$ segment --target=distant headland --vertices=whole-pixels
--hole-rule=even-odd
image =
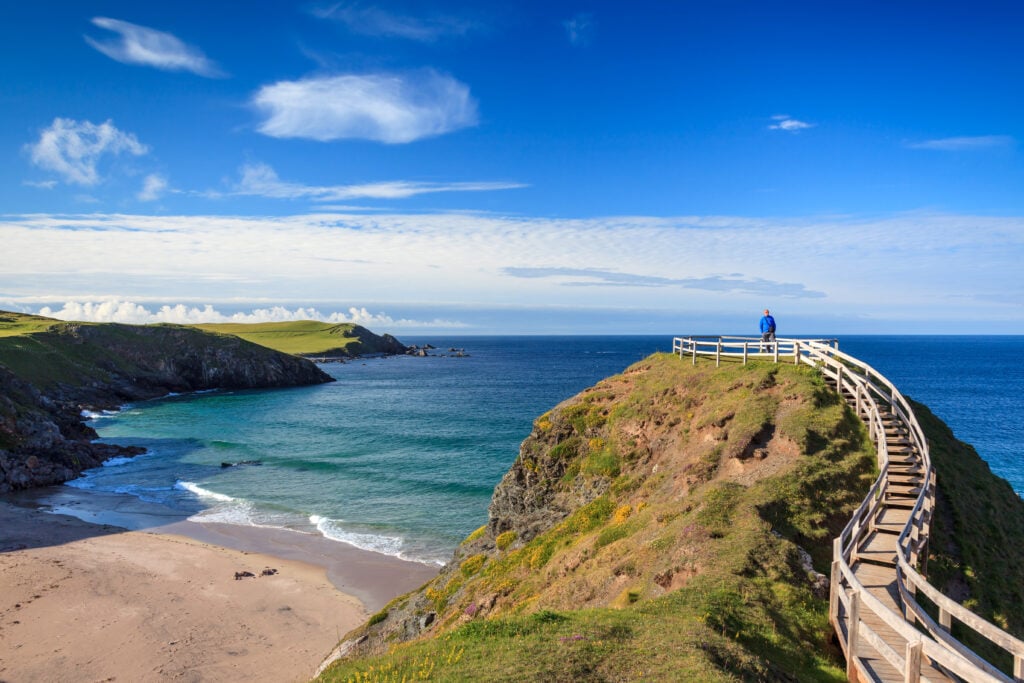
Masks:
[[[391,335],[378,335],[360,326],[351,324],[336,325],[311,321],[247,325],[225,324],[189,326],[165,324],[139,326],[110,323],[66,322],[39,316],[0,311],[0,492],[62,483],[114,456],[135,455],[139,449],[92,442],[98,435],[83,419],[83,412],[112,409],[129,402],[200,390],[274,388],[310,385],[334,381],[307,357],[351,359],[362,355],[407,353],[408,349]]]

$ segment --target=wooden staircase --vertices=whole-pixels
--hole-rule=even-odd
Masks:
[[[839,351],[836,339],[779,339],[766,353],[757,337],[692,336],[674,338],[672,351],[696,364],[698,357],[713,359],[717,367],[724,361],[766,360],[810,365],[818,369],[866,425],[877,452],[879,476],[841,534],[834,540],[829,616],[847,663],[847,675],[850,681],[966,681],[970,683],[1024,683],[1024,642],[968,610],[930,585],[926,580],[929,534],[935,507],[936,484],[927,441],[909,403],[892,383],[865,362]],[[1012,664],[1012,675],[979,656],[951,634],[955,625],[973,632],[1003,650]]]

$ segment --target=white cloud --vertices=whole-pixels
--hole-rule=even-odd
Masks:
[[[344,24],[353,32],[374,36],[395,37],[428,43],[433,42],[445,36],[462,36],[475,27],[476,23],[455,17],[438,15],[424,18],[396,14],[374,6],[348,2],[341,2],[328,7],[314,9],[312,13],[321,18],[334,20]]]
[[[70,321],[139,324],[169,323],[180,324],[221,323],[262,323],[313,320],[332,323],[355,323],[369,328],[382,329],[448,328],[455,329],[466,327],[463,322],[438,319],[423,321],[405,318],[395,319],[384,312],[372,313],[365,307],[349,307],[347,312],[324,313],[313,307],[299,307],[292,309],[282,306],[252,309],[247,312],[223,313],[208,303],[201,307],[184,304],[165,305],[151,309],[135,302],[111,298],[97,301],[66,301],[58,310],[46,305],[39,310],[39,315]]]
[[[592,308],[719,313],[783,307],[789,316],[860,317],[897,321],[903,330],[944,321],[1004,320],[1008,331],[1024,332],[1024,294],[1018,268],[1024,256],[1024,217],[991,217],[916,213],[866,218],[614,217],[571,220],[471,214],[350,214],[324,212],[281,217],[124,215],[111,214],[0,216],[5,266],[0,271],[0,293],[14,304],[59,307],[66,301],[127,301],[139,304],[204,302],[270,309],[299,302],[333,313],[338,301],[357,302],[374,312],[400,310],[410,318],[459,317],[414,311],[498,309],[524,305],[571,311]],[[956,329],[976,329],[957,322]]]
[[[426,193],[488,191],[523,188],[523,184],[507,182],[466,182],[436,183],[405,181],[390,181],[348,185],[326,186],[312,186],[282,181],[270,165],[259,163],[245,164],[240,170],[241,179],[234,189],[235,194],[259,196],[288,199],[308,198],[318,202],[333,201],[343,201],[361,198],[384,199],[402,199]]]
[[[30,187],[34,187],[38,189],[52,189],[57,186],[57,181],[53,180],[49,180],[45,181],[23,181],[23,184]]]
[[[266,116],[258,129],[262,134],[279,138],[302,138],[324,141],[344,139],[365,139],[388,143],[404,143],[453,131],[477,124],[477,105],[466,85],[449,76],[430,70],[409,73],[354,74],[312,77],[296,81],[282,81],[262,87],[252,98],[252,104]]]
[[[103,17],[97,17],[91,20],[96,26],[119,34],[119,38],[101,41],[85,35],[85,40],[94,48],[110,58],[123,63],[149,66],[168,71],[188,71],[208,78],[224,77],[223,72],[197,48],[186,44],[172,34],[137,25],[124,21]]]
[[[792,118],[786,115],[776,115],[771,118],[777,123],[772,124],[767,127],[771,130],[781,130],[791,132],[795,132],[812,127],[816,124],[809,123]]]
[[[137,200],[145,202],[154,201],[160,198],[169,187],[167,179],[162,175],[153,173],[147,176],[144,180],[143,186],[137,196]]]
[[[42,131],[38,142],[27,146],[32,162],[40,168],[58,173],[66,182],[87,186],[96,185],[100,180],[97,166],[102,156],[126,153],[138,156],[146,154],[149,150],[134,135],[117,129],[110,120],[98,125],[88,122],[56,117],[50,127]]]
[[[954,137],[935,139],[914,143],[908,143],[907,147],[914,149],[922,149],[946,151],[967,151],[985,149],[1009,147],[1015,145],[1015,139],[1007,135],[989,135],[991,136]]]
[[[570,44],[577,47],[583,47],[588,46],[592,42],[595,31],[595,25],[592,14],[586,13],[578,13],[568,20],[563,22]]]

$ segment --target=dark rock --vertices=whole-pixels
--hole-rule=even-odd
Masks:
[[[218,388],[235,389],[289,387],[334,381],[307,359],[273,351],[232,336],[212,334],[184,326],[87,325],[76,323],[57,323],[47,331],[25,335],[39,351],[38,364],[45,364],[60,381],[48,380],[36,387],[28,376],[11,371],[11,367],[28,367],[23,372],[32,373],[32,366],[8,365],[0,347],[0,493],[63,483],[113,457],[130,457],[144,452],[143,448],[91,443],[98,436],[83,418],[83,410],[110,410],[128,402],[156,398],[172,392],[187,392]]]
[[[235,580],[241,580],[245,578],[255,578],[255,574],[251,572],[247,571],[240,572],[235,572],[234,576]]]

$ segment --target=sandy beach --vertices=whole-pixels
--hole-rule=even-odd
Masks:
[[[356,626],[389,599],[422,584],[436,572],[435,568],[373,553],[315,536],[291,532],[179,522],[142,531],[132,531],[0,501],[0,682],[47,681],[307,681],[344,633]],[[236,572],[250,572],[255,576],[236,579]]]

